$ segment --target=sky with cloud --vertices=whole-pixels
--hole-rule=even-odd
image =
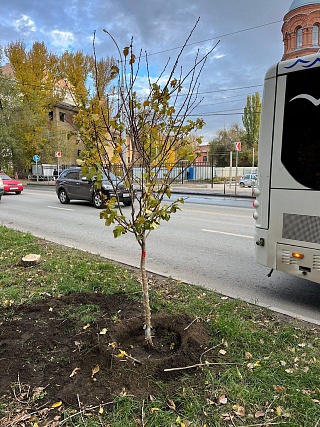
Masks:
[[[61,55],[65,50],[74,51],[80,50],[86,53],[92,53],[92,40],[95,33],[96,52],[99,57],[117,56],[117,52],[110,38],[103,30],[109,31],[116,40],[121,49],[129,44],[132,38],[137,54],[141,50],[148,53],[150,74],[154,77],[159,75],[169,58],[172,63],[199,17],[199,22],[184,52],[181,63],[185,72],[193,62],[198,50],[201,56],[217,45],[210,55],[201,74],[199,91],[204,101],[193,113],[205,120],[207,126],[201,131],[205,143],[215,136],[216,131],[235,122],[241,124],[241,116],[248,95],[258,92],[262,95],[262,87],[265,73],[271,65],[280,60],[283,53],[281,28],[284,16],[288,11],[293,0],[120,0],[57,0],[53,2],[49,0],[0,0],[1,7],[0,24],[0,46],[5,47],[9,42],[23,41],[29,49],[34,41],[43,41],[51,52]],[[144,89],[146,78],[145,68],[142,67],[139,79],[140,90]]]

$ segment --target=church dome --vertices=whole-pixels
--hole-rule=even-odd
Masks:
[[[289,12],[303,6],[315,4],[320,4],[320,1],[318,0],[294,0],[291,5],[289,9]]]
[[[291,59],[320,52],[320,0],[291,0],[291,5],[289,10],[284,17],[284,22],[282,28],[284,47],[284,53],[281,60]]]

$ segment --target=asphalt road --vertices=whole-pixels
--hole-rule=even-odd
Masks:
[[[253,252],[254,221],[252,217],[253,211],[250,200],[218,197],[199,197],[192,195],[179,213],[174,214],[168,223],[164,222],[158,230],[152,232],[148,240],[147,267],[149,271],[178,279],[191,284],[198,284],[227,296],[237,298],[315,323],[320,325],[320,289],[318,284],[278,272],[274,272],[271,278],[267,278],[268,268],[255,264]],[[135,267],[139,266],[140,248],[132,235],[126,235],[114,240],[112,228],[104,226],[103,221],[99,219],[99,211],[86,203],[74,202],[67,205],[61,205],[53,189],[27,187],[21,195],[5,195],[0,202],[0,224],[30,233],[54,242],[88,251]]]

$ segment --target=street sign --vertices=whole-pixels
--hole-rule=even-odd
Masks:
[[[241,151],[241,141],[237,142],[235,142],[235,150],[237,151]]]
[[[57,151],[56,153],[55,151],[55,157],[61,157],[61,151]]]
[[[40,156],[38,155],[34,155],[33,157],[33,161],[37,163],[38,162],[40,161]]]

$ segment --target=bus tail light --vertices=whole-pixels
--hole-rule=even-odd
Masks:
[[[302,259],[304,258],[304,254],[303,254],[296,252],[292,252],[292,257],[298,259]]]

